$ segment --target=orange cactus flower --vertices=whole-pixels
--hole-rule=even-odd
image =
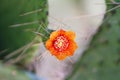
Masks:
[[[71,31],[65,31],[61,29],[60,30],[52,32],[49,39],[46,41],[46,47],[50,52],[52,55],[56,56],[57,59],[62,60],[66,59],[66,57],[71,56],[72,56],[77,48],[77,45],[75,41],[74,42],[75,37],[75,33]]]

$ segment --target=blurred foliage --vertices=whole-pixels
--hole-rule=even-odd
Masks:
[[[112,11],[107,13],[103,22],[103,23],[100,28],[98,32],[94,37],[91,43],[89,48],[84,54],[81,59],[77,62],[72,74],[66,79],[69,80],[119,80],[120,78],[120,7]],[[118,5],[114,4],[109,4],[107,5],[108,9],[108,10],[115,7],[120,5],[119,3]],[[108,2],[106,3],[112,3],[108,0]],[[120,2],[120,0],[115,0],[118,1]]]
[[[13,66],[1,65],[1,62],[0,65],[0,80],[31,80],[25,72],[20,71],[14,67]]]

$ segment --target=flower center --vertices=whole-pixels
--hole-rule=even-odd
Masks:
[[[63,51],[67,49],[69,45],[69,42],[67,38],[63,36],[58,36],[54,42],[54,44],[53,44],[55,49],[58,51]]]

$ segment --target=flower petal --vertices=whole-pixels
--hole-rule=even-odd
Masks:
[[[74,40],[75,38],[75,33],[71,31],[67,31],[65,34],[68,38]]]
[[[50,38],[52,40],[58,36],[60,34],[56,31],[55,31],[51,33]]]
[[[64,60],[67,56],[65,55],[59,55],[55,57],[60,60]]]

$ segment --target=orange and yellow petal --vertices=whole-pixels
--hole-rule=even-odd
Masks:
[[[66,59],[67,55],[60,55],[56,56],[57,59],[62,60]]]
[[[75,38],[75,33],[71,31],[67,31],[65,35],[70,39],[74,40]]]
[[[55,31],[51,33],[50,38],[52,40],[55,38],[59,35],[57,31]]]
[[[52,40],[56,38],[58,36],[62,34],[64,35],[65,33],[65,31],[61,29],[59,31],[55,31],[51,33],[50,38]]]
[[[52,46],[52,42],[53,41],[49,40],[45,42],[47,43],[45,44],[47,49],[48,49]]]

